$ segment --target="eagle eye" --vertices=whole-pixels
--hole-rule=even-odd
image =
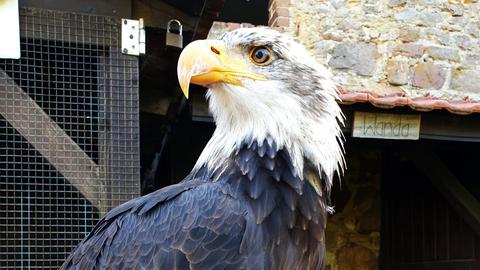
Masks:
[[[272,53],[271,49],[265,46],[257,46],[259,47],[255,47],[251,48],[250,53],[250,59],[257,65],[266,65],[270,63],[272,59]]]

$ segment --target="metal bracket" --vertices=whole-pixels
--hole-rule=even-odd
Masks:
[[[145,54],[145,34],[143,18],[138,19],[140,20],[122,19],[122,54],[135,55]]]

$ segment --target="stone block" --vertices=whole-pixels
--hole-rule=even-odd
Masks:
[[[419,31],[416,29],[412,27],[402,27],[399,32],[399,39],[403,42],[414,42],[418,40],[419,36]]]
[[[325,40],[327,40],[338,41],[338,42],[343,40],[345,34],[343,32],[332,30],[328,30],[322,34],[322,38]]]
[[[442,1],[440,0],[417,0],[416,2],[421,5],[429,6],[433,6],[441,4]]]
[[[408,2],[405,0],[389,0],[388,3],[389,6],[394,7],[402,6],[406,4]]]
[[[438,89],[442,88],[446,80],[446,72],[444,68],[438,65],[428,62],[424,63],[419,63],[415,68],[413,76],[412,85],[416,87],[427,89]]]
[[[330,0],[329,2],[337,9],[338,9],[344,6],[346,1],[344,0]]]
[[[459,53],[458,49],[454,48],[447,47],[433,46],[429,46],[426,50],[429,55],[434,59],[439,60],[444,60],[459,61],[460,59]]]
[[[462,61],[462,66],[465,67],[474,69],[479,66],[480,66],[480,54],[465,54]]]
[[[373,270],[378,268],[377,262],[377,258],[374,252],[370,250],[365,247],[355,244],[350,244],[352,245],[347,245],[338,250],[337,255],[337,270]]]
[[[321,40],[315,44],[314,49],[315,54],[317,55],[317,54],[323,57],[325,57],[332,52],[333,49],[337,42],[329,40]]]
[[[449,20],[449,24],[453,24],[458,26],[463,28],[460,29],[463,31],[468,24],[468,23],[472,21],[472,20],[470,17],[466,16],[451,16]]]
[[[329,66],[339,69],[349,69],[354,70],[360,75],[366,76],[370,76],[374,73],[376,66],[376,60],[378,56],[378,51],[376,45],[371,44],[367,43],[343,43],[338,45],[334,48],[329,62]]]
[[[421,23],[421,25],[428,26],[436,26],[447,19],[442,13],[435,11],[431,12],[427,11],[419,14],[419,16],[418,16]]]
[[[448,46],[452,44],[451,39],[451,33],[440,28],[432,27],[427,27],[422,30],[420,39],[426,39],[436,41],[440,44],[443,45]]]
[[[473,37],[480,38],[480,21],[471,21],[467,26],[465,30],[466,30],[466,33],[472,35]]]
[[[480,71],[478,70],[455,70],[452,75],[451,88],[455,90],[463,92],[480,93]]]
[[[407,61],[389,60],[388,59],[387,66],[387,79],[390,84],[395,85],[404,85],[408,83],[409,71],[409,65]]]
[[[456,45],[461,48],[467,50],[471,50],[475,48],[475,44],[471,38],[470,39],[469,35],[463,34],[457,34],[453,36],[453,39]],[[480,29],[477,30],[480,31]]]
[[[378,232],[380,231],[381,221],[381,215],[380,202],[377,198],[372,205],[362,216],[358,218],[358,227],[359,233],[363,233],[362,234]]]
[[[353,203],[353,211],[355,216],[360,216],[364,214],[367,210],[371,208],[377,195],[378,195],[378,191],[376,188],[367,186],[368,187],[360,187],[356,192]]]
[[[464,8],[463,6],[458,4],[444,3],[444,9],[451,13],[452,16],[463,16],[464,14]]]
[[[417,9],[409,8],[394,14],[394,18],[398,21],[411,21],[416,19],[418,15]]]
[[[346,18],[347,19],[342,19],[338,24],[337,26],[339,30],[341,30],[345,32],[356,30],[358,30],[362,28],[362,24],[360,22],[356,21]]]
[[[333,222],[329,222],[327,228],[326,227],[325,237],[326,245],[328,246],[329,250],[335,250],[344,245],[347,241],[347,236],[342,227]]]
[[[405,55],[411,57],[421,57],[423,54],[425,49],[423,45],[419,44],[409,43],[404,43],[406,44],[401,44],[395,48],[394,53]]]

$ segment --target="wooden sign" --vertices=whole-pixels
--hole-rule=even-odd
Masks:
[[[355,112],[354,116],[352,137],[388,139],[413,140],[418,140],[420,131],[420,115],[410,114],[393,114],[379,113]]]
[[[11,58],[16,59],[20,58],[20,45],[19,22],[19,17],[18,0],[0,0],[0,35],[1,39],[0,46],[0,58]]]

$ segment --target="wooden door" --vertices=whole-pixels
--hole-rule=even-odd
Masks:
[[[382,220],[381,269],[408,270],[469,270],[480,269],[480,239],[471,228],[454,210],[444,197],[434,187],[425,175],[414,165],[406,159],[402,159],[398,156],[386,157],[384,176],[382,187]]]

